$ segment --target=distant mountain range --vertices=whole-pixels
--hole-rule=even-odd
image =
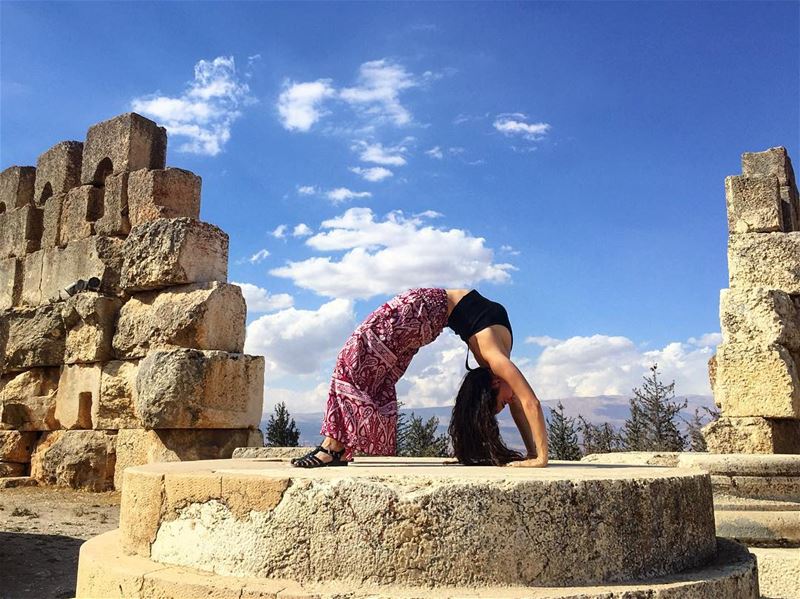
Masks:
[[[570,417],[583,416],[586,420],[595,424],[609,423],[616,429],[620,428],[629,415],[629,397],[620,395],[604,395],[589,397],[572,397],[542,401],[545,417],[549,416],[550,410],[556,407],[559,401],[563,404],[565,414]],[[320,441],[319,431],[323,414],[315,413],[292,414],[300,433],[300,445],[315,445]],[[403,413],[419,415],[425,420],[435,416],[439,419],[439,434],[446,434],[450,419],[452,405],[426,408],[402,409]],[[508,409],[501,413],[499,420],[501,432],[509,446],[522,447],[522,443]],[[687,420],[691,418],[696,408],[701,408],[701,414],[705,417],[704,407],[714,408],[713,397],[704,395],[687,395],[677,399],[681,400],[685,399],[688,403],[687,407],[682,413],[682,417]],[[261,430],[266,431],[267,414],[261,424]]]

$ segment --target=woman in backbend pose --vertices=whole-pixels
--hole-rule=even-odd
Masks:
[[[468,344],[467,373],[458,392],[449,428],[456,458],[463,464],[501,465],[543,467],[547,465],[547,435],[542,409],[534,391],[509,357],[513,340],[510,323],[504,306],[485,298],[476,291],[417,288],[399,294],[371,313],[349,338],[340,352],[333,373],[321,434],[325,437],[321,445],[292,463],[297,467],[346,466],[355,451],[373,455],[394,455],[396,450],[397,400],[395,386],[420,348],[430,343],[448,326]],[[505,406],[509,406],[527,450],[527,458],[508,448],[501,439],[496,416]],[[481,367],[470,369],[468,365],[469,349]]]

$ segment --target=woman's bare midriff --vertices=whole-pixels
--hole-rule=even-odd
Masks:
[[[472,335],[468,341],[468,345],[478,363],[482,366],[489,366],[483,357],[483,353],[496,349],[502,352],[506,357],[510,356],[512,341],[511,333],[505,326],[497,324],[488,327]],[[448,301],[448,318],[457,304],[471,290],[463,289],[446,289]]]

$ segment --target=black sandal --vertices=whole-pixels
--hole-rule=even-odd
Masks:
[[[292,459],[291,462],[294,466],[304,468],[313,468],[331,466],[348,466],[349,462],[341,459],[346,450],[335,451],[324,448],[320,445],[305,455],[299,458]],[[324,453],[334,458],[329,462],[325,462],[315,455],[320,452]]]

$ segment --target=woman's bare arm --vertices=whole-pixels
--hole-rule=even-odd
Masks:
[[[510,465],[542,467],[548,464],[548,441],[545,421],[541,405],[532,388],[516,365],[500,351],[483,352],[484,357],[493,373],[507,382],[513,391],[516,401],[511,404],[512,415],[530,455],[534,446],[537,457],[520,462],[514,462]]]

